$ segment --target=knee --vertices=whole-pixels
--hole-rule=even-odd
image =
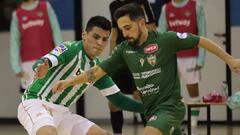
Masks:
[[[105,130],[104,130],[101,135],[112,135],[109,133]]]
[[[43,126],[45,127],[41,127],[37,132],[36,135],[57,135],[57,131],[55,127],[49,126]]]

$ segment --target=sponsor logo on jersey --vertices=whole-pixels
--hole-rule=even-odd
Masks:
[[[191,21],[186,19],[181,20],[177,19],[176,20],[170,21],[169,22],[169,26],[171,27],[175,27],[182,26],[189,27],[191,23]]]
[[[150,54],[158,50],[158,45],[156,44],[151,44],[147,45],[144,49],[144,52]]]
[[[149,121],[153,121],[157,120],[157,116],[155,115],[151,115],[153,116],[149,116],[151,117],[147,120]]]
[[[139,92],[140,92],[142,96],[147,96],[157,94],[161,91],[158,90],[160,90],[158,85],[156,88],[155,84],[146,84],[145,86],[141,87],[136,87]]]
[[[147,57],[147,60],[150,65],[155,66],[156,62],[156,55],[149,55],[151,56]]]
[[[36,20],[27,21],[27,22],[22,24],[22,27],[24,30],[30,28],[30,27],[39,26],[43,26],[44,24],[44,20],[40,19]]]
[[[128,54],[131,54],[136,53],[138,52],[134,51],[129,50],[125,52]]]
[[[177,36],[179,39],[185,39],[189,36],[188,35],[187,33],[179,33],[178,31]]]
[[[141,58],[139,61],[142,67],[143,67],[144,61],[145,61],[144,58]]]
[[[152,70],[142,72],[132,73],[134,79],[145,79],[157,74],[161,73],[161,68],[157,68]]]
[[[61,44],[55,48],[54,49],[51,53],[57,56],[61,55],[61,54],[67,50],[67,47],[63,44]]]

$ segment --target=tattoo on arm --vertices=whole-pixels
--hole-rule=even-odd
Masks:
[[[87,71],[86,70],[88,82],[93,83],[91,82],[95,81],[96,77],[94,74],[94,69],[91,69]]]

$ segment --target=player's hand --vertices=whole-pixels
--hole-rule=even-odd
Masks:
[[[62,91],[68,87],[70,86],[70,84],[68,80],[61,80],[59,81],[58,81],[54,84],[52,88],[52,92],[55,93],[59,91],[61,92]]]
[[[36,69],[35,70],[34,80],[39,79],[40,77],[40,79],[44,78],[48,71],[49,67],[48,60],[46,59],[45,58],[44,63],[38,65]]]
[[[228,61],[228,66],[230,67],[231,71],[235,72],[236,73],[240,73],[240,59],[232,59]]]

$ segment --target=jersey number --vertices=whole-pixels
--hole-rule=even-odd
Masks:
[[[80,75],[81,73],[81,72],[80,68],[79,68],[76,73],[76,75]]]

